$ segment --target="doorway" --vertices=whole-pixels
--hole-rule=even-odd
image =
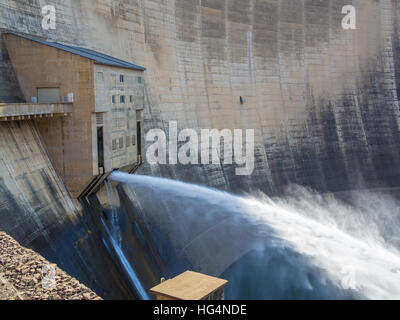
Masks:
[[[138,159],[140,159],[141,161],[142,155],[142,132],[141,123],[139,120],[137,123],[137,151]]]
[[[97,137],[98,155],[98,165],[99,171],[100,173],[104,173],[104,131],[103,127],[97,127]]]

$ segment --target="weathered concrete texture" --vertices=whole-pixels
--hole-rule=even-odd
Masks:
[[[20,246],[17,242],[5,233],[0,232],[0,300],[102,300],[95,293],[69,276],[55,265],[51,264],[42,257],[33,251]]]
[[[145,118],[147,125],[146,130],[155,127],[167,128],[168,120],[178,120],[180,128],[254,128],[256,132],[256,169],[251,177],[237,177],[232,166],[219,165],[203,167],[163,166],[145,167],[141,173],[167,176],[237,191],[259,188],[269,193],[278,193],[289,182],[309,185],[320,190],[347,190],[365,182],[374,185],[398,185],[400,170],[398,88],[399,56],[395,49],[399,47],[399,4],[393,0],[255,0],[247,1],[225,0],[178,0],[167,2],[159,0],[146,0],[124,1],[118,0],[82,1],[48,1],[56,5],[58,21],[57,30],[43,31],[40,26],[39,1],[9,1],[0,3],[1,28],[43,36],[53,40],[68,42],[98,50],[146,66],[146,92],[149,104]],[[342,30],[342,6],[352,4],[357,8],[357,30]],[[9,92],[16,88],[14,77],[4,73],[0,75],[1,87]],[[3,70],[10,64],[4,53],[0,63]],[[245,101],[240,105],[240,95]]]
[[[175,101],[159,102],[154,98],[157,88],[151,75],[151,66],[147,65],[151,106],[148,122],[154,123],[158,113],[154,112],[158,104],[163,122],[178,119],[181,127],[256,128],[256,172],[249,178],[236,178],[231,166],[219,166],[186,170],[178,165],[174,168],[148,168],[144,173],[168,175],[185,180],[199,181],[212,186],[229,188],[238,191],[245,189],[260,188],[270,193],[279,192],[280,188],[290,182],[313,186],[320,190],[343,190],[354,187],[362,183],[396,185],[399,177],[399,137],[397,91],[394,82],[396,60],[392,49],[394,12],[390,1],[281,1],[240,2],[226,1],[200,2],[178,1],[173,32],[177,30],[177,38],[171,36],[170,47],[176,57],[181,101],[169,90]],[[345,31],[341,28],[342,6],[353,3],[357,9],[358,31]],[[187,25],[194,25],[192,36],[197,41],[189,41]],[[245,105],[239,105],[239,95],[244,97]],[[181,28],[186,31],[182,37]]]
[[[6,230],[25,245],[34,239],[36,234],[42,234],[46,239],[50,240],[51,229],[55,229],[67,222],[77,219],[77,210],[63,184],[53,168],[47,155],[32,121],[22,121],[20,122],[0,122],[0,129],[0,184],[0,205],[1,229]]]
[[[177,167],[166,172],[157,168],[150,168],[144,173],[167,174],[185,180],[199,180],[209,185],[237,190],[259,188],[270,193],[279,193],[280,188],[290,182],[313,186],[320,190],[343,190],[355,187],[361,183],[397,185],[399,176],[399,124],[395,69],[396,64],[392,47],[394,37],[393,28],[395,16],[390,1],[231,1],[195,2],[177,1],[174,5],[184,7],[184,15],[176,11],[174,31],[178,29],[176,38],[171,36],[175,56],[183,103],[160,103],[161,119],[165,121],[179,119],[181,127],[256,128],[256,170],[250,178],[237,178],[229,165],[190,171]],[[347,4],[353,4],[357,7],[358,31],[344,31],[341,27],[341,8]],[[194,24],[201,22],[192,32],[197,41],[188,41],[188,35],[180,36],[179,30],[188,24],[190,18]],[[151,82],[151,66],[147,65],[151,99],[156,88]],[[244,96],[245,105],[239,105],[239,96]],[[151,123],[155,116],[150,113],[148,119]],[[157,103],[153,99],[151,111]],[[206,177],[198,178],[203,173]]]
[[[47,258],[51,258],[51,261],[59,263],[61,245],[58,239],[62,238],[61,232],[67,232],[68,225],[78,220],[77,210],[62,182],[54,170],[32,121],[17,121],[13,122],[0,122],[0,230],[7,232],[24,246],[38,250]],[[70,258],[73,253],[71,248],[64,253]],[[70,265],[71,261],[65,260],[66,265]]]
[[[17,121],[13,122],[0,122],[0,230],[7,232],[24,246],[37,250],[47,258],[51,258],[51,261],[59,263],[59,258],[63,255],[57,251],[66,245],[71,247],[64,253],[70,257],[74,254],[72,245],[75,240],[70,236],[70,243],[61,244],[58,240],[68,233],[68,226],[75,222],[79,219],[77,210],[62,182],[54,170],[32,121]],[[65,260],[66,265],[73,265],[72,261]]]

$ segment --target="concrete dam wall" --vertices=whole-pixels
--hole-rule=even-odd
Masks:
[[[232,0],[192,0],[160,1],[139,0],[131,1],[49,1],[56,6],[58,20],[56,30],[45,31],[41,27],[41,1],[9,1],[0,3],[0,29],[22,32],[101,51],[147,67],[145,78],[149,105],[146,109],[145,129],[161,128],[168,132],[168,121],[178,121],[178,128],[255,129],[256,138],[256,161],[254,173],[248,177],[237,177],[232,165],[198,166],[146,166],[141,173],[170,177],[235,191],[259,189],[269,193],[280,193],[282,186],[290,182],[311,186],[319,190],[347,190],[363,184],[393,186],[399,182],[399,137],[398,76],[400,60],[398,56],[400,9],[397,1],[275,0],[236,1]],[[0,100],[19,100],[21,95],[6,52],[1,45]],[[342,7],[351,4],[356,8],[357,30],[343,30],[342,25]]]
[[[206,166],[156,165],[144,164],[138,173],[146,175],[162,176],[240,193],[258,188],[270,195],[279,195],[289,182],[309,186],[319,191],[343,191],[364,187],[398,187],[400,179],[400,114],[398,98],[400,87],[400,4],[395,0],[184,0],[78,0],[72,1],[0,0],[0,33],[16,32],[99,51],[148,68],[144,75],[146,103],[144,113],[145,132],[157,127],[168,132],[169,121],[177,121],[179,129],[255,129],[255,170],[251,176],[236,176],[235,166],[222,164]],[[1,190],[0,229],[9,233],[24,245],[33,248],[80,280],[103,297],[133,297],[129,289],[113,264],[92,221],[87,221],[69,195],[55,171],[33,123],[21,121],[13,123],[0,123],[0,186]],[[0,103],[25,102],[5,46],[0,36]],[[57,14],[56,30],[42,30],[41,7],[46,4],[54,4]],[[357,30],[342,29],[342,7],[350,4],[356,8]]]

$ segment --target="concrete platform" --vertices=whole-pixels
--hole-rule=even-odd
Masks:
[[[188,271],[172,279],[168,280],[151,289],[150,292],[158,297],[158,300],[204,300],[208,296],[224,287],[229,281],[190,271]]]
[[[73,103],[61,103],[51,104],[31,103],[9,104],[4,104],[0,103],[0,121],[12,121],[27,120],[39,118],[47,118],[63,116],[70,116],[72,113]]]

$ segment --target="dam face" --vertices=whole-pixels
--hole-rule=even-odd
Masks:
[[[176,0],[107,0],[47,1],[56,8],[57,20],[56,30],[43,30],[40,0],[0,0],[0,103],[25,102],[1,33],[15,32],[91,49],[146,67],[144,77],[145,85],[144,132],[157,128],[168,132],[169,121],[178,121],[178,129],[255,129],[255,170],[251,176],[236,176],[234,166],[224,164],[204,166],[164,165],[142,165],[139,174],[166,177],[239,193],[258,189],[270,195],[280,195],[289,183],[309,186],[319,191],[344,191],[364,187],[398,187],[400,179],[400,114],[398,93],[400,89],[400,5],[397,0]],[[102,297],[133,297],[111,260],[91,259],[104,256],[106,251],[92,221],[86,221],[81,208],[71,197],[55,170],[33,121],[0,122],[0,230],[6,231],[24,245],[33,248],[96,291]],[[342,8],[348,4],[356,7],[356,30],[345,30],[342,26]],[[61,250],[67,250],[68,262]]]
[[[219,0],[209,1],[192,0],[160,1],[138,0],[134,1],[50,1],[56,8],[59,19],[55,30],[42,30],[40,1],[9,1],[0,4],[0,30],[15,31],[90,48],[146,66],[146,92],[149,106],[145,111],[145,132],[154,127],[168,130],[168,121],[178,121],[178,128],[255,129],[256,149],[255,171],[250,177],[236,177],[232,166],[218,165],[198,168],[177,166],[146,166],[141,173],[175,178],[239,192],[251,189],[260,189],[269,193],[277,193],[289,182],[312,186],[316,189],[336,191],[351,189],[363,183],[390,186],[399,185],[399,139],[398,72],[400,61],[398,54],[400,10],[398,2],[389,0],[373,1],[254,0],[250,1]],[[1,46],[0,101],[19,100],[21,95],[3,44]],[[344,5],[353,5],[356,9],[356,30],[343,30],[342,24]]]

